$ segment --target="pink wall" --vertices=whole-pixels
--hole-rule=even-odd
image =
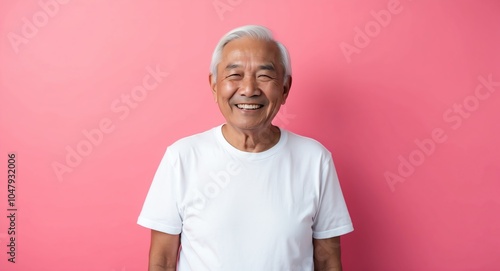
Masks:
[[[500,16],[500,2],[493,0],[474,1],[386,0],[287,1],[283,0],[113,1],[42,0],[38,1],[2,1],[0,8],[0,170],[0,270],[27,271],[130,271],[146,269],[149,232],[135,223],[151,180],[166,146],[181,137],[210,128],[223,120],[211,98],[207,75],[212,50],[220,36],[233,27],[251,23],[269,26],[291,51],[294,77],[291,96],[275,122],[290,130],[318,139],[332,151],[356,231],[343,238],[343,258],[345,270],[455,270],[500,270],[500,182]],[[16,155],[15,235],[9,235],[7,167],[10,152]],[[16,264],[8,262],[10,237],[15,237]]]

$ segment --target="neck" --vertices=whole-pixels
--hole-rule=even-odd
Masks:
[[[260,129],[249,129],[247,130],[239,129],[228,124],[224,124],[222,127],[222,132],[225,139],[234,147],[242,151],[249,152],[261,152],[269,149],[275,145],[279,142],[281,132],[279,128],[275,126],[271,125],[268,127]]]

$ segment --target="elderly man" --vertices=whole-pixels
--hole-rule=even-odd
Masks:
[[[272,121],[288,97],[292,81],[289,54],[282,44],[274,40],[270,31],[262,26],[249,25],[232,30],[220,40],[213,54],[209,79],[214,99],[227,122],[205,132],[181,139],[168,147],[156,173],[137,223],[152,230],[149,258],[149,271],[168,270],[192,271],[215,270],[242,271],[341,270],[340,249],[340,236],[353,230],[330,153],[317,141],[297,135],[273,125]]]

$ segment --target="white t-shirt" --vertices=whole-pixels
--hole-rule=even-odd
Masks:
[[[202,271],[206,270],[223,271],[294,271],[313,271],[313,238],[320,239],[338,236],[352,231],[353,227],[344,200],[330,152],[316,141],[281,129],[281,136],[278,143],[266,151],[255,153],[240,151],[226,141],[221,130],[222,125],[205,132],[181,139],[168,148],[158,168],[138,220],[138,224],[151,229],[171,234],[181,234],[181,248],[178,266],[178,271]]]

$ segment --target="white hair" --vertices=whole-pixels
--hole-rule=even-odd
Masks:
[[[220,40],[214,50],[210,66],[210,72],[212,75],[212,82],[216,82],[217,78],[217,65],[221,62],[222,58],[222,53],[224,46],[233,40],[244,37],[249,37],[262,40],[274,42],[277,46],[280,52],[281,64],[283,65],[284,75],[284,84],[286,84],[288,80],[291,75],[291,63],[288,51],[284,45],[274,39],[271,31],[267,28],[262,26],[256,25],[246,25],[232,30],[225,34]]]

